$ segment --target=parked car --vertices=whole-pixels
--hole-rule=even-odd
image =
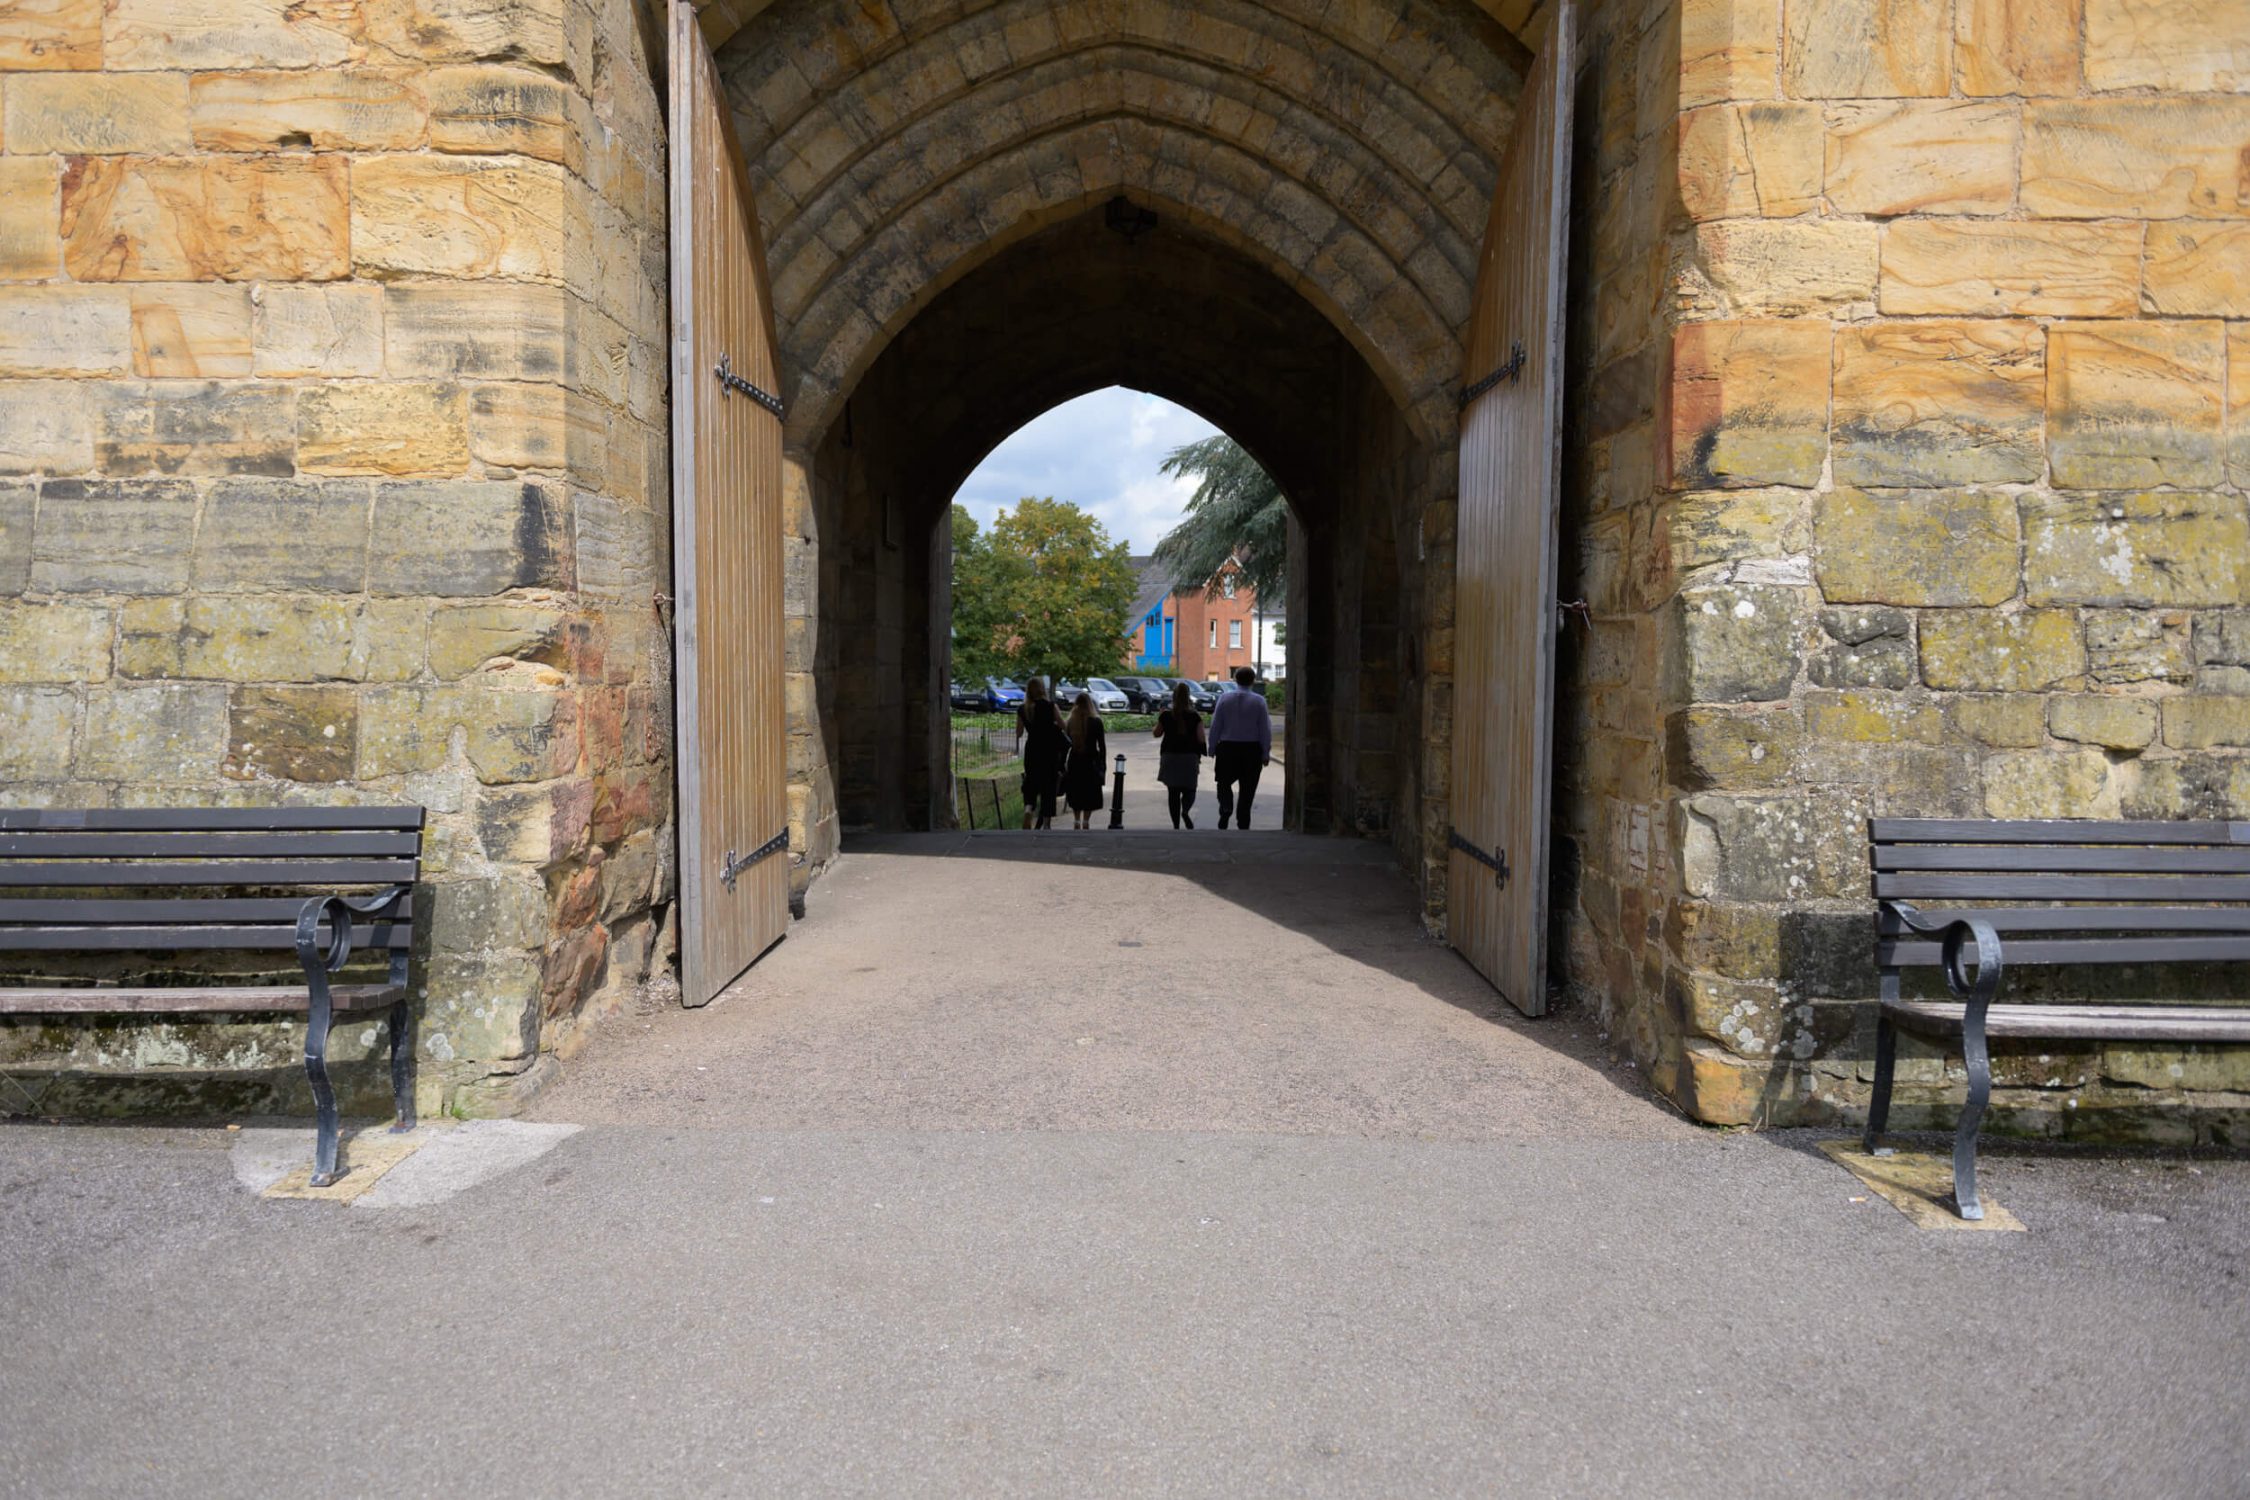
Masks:
[[[1012,679],[989,677],[985,681],[987,700],[987,711],[999,713],[1011,712],[1025,701],[1024,689]]]
[[[1100,677],[1090,677],[1085,685],[1085,690],[1091,694],[1096,712],[1125,712],[1129,710],[1130,702],[1128,695],[1112,680]]]
[[[1186,686],[1189,692],[1191,706],[1195,711],[1207,715],[1215,704],[1216,696],[1206,685],[1174,678],[1173,683]]]
[[[952,708],[957,711],[974,713],[990,711],[991,702],[988,688],[975,687],[958,682],[949,683],[949,699]]]
[[[1170,686],[1168,680],[1151,677],[1128,675],[1111,679],[1126,696],[1129,711],[1139,713],[1158,713],[1169,704]]]

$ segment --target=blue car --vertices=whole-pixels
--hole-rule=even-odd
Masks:
[[[1013,680],[1001,678],[986,678],[985,683],[987,710],[993,712],[1008,712],[1020,706],[1026,700],[1023,688]]]

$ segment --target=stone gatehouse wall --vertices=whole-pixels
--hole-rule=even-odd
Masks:
[[[1588,333],[1601,367],[1644,386],[1650,351],[1611,355],[1610,289],[1657,292],[1664,321],[1655,426],[1606,435],[1617,389],[1584,399],[1596,454],[1577,490],[1597,517],[1585,567],[1598,618],[1580,653],[1585,726],[1621,727],[1652,680],[1661,703],[1662,742],[1586,747],[1580,776],[1627,815],[1583,824],[1585,908],[1568,950],[1573,982],[1611,995],[1630,1050],[1698,1118],[1728,1122],[1836,1117],[1864,1101],[1872,1027],[1863,819],[1870,814],[2250,818],[2250,212],[2250,32],[2239,4],[2050,0],[1687,0],[1676,15],[1603,11],[1604,46],[1642,71],[1629,109],[1617,73],[1606,74],[1593,252],[1604,273]],[[2240,1142],[2250,1101],[2250,1052],[2043,1045],[2001,1059],[1996,1105],[2005,1124],[2038,1133]],[[1934,1119],[1958,1085],[1927,1051],[1905,1063],[1903,1100]],[[2227,974],[2184,972],[2123,980],[2148,996],[2241,983]],[[1617,844],[1661,875],[1638,900],[1617,873]],[[1619,496],[1645,487],[1656,503],[1610,523]],[[1660,765],[1662,802],[1641,803]]]
[[[372,0],[344,6],[283,6],[267,0],[51,0],[0,16],[0,723],[0,798],[17,805],[411,801],[428,805],[435,919],[420,1047],[425,1108],[501,1108],[542,1052],[569,1044],[580,1020],[663,966],[659,922],[671,899],[668,638],[657,596],[668,587],[664,142],[656,33],[632,0]],[[260,1108],[298,1101],[298,1026],[159,1022],[0,1025],[0,1109]],[[372,1067],[347,1074],[369,1108],[383,1097]],[[363,1054],[376,1028],[346,1027],[338,1050]]]

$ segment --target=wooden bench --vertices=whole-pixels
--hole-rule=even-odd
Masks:
[[[0,980],[0,1012],[42,1014],[306,1013],[309,1023],[303,1058],[319,1118],[313,1183],[324,1186],[337,1179],[338,1122],[326,1061],[330,1027],[338,1015],[387,1009],[396,1131],[415,1125],[408,977],[424,811],[417,807],[100,810],[0,810],[0,954],[47,954],[50,959],[9,963],[15,970],[72,956],[94,972],[42,976],[34,983]],[[151,956],[190,950],[206,955],[293,953],[305,979],[284,986],[229,983],[209,973],[163,974],[166,983],[119,983],[148,977]],[[387,971],[364,982],[330,982],[358,950],[387,960]],[[93,963],[91,955],[141,955],[124,963]]]
[[[2019,821],[1872,819],[1869,828],[1881,1002],[1874,1087],[1864,1144],[1875,1153],[1887,1122],[1898,1032],[1960,1040],[1969,1083],[1954,1150],[1955,1207],[1964,1220],[1984,1217],[1975,1181],[1975,1147],[1991,1088],[1988,1038],[2135,1040],[2162,1043],[2250,1043],[2250,1007],[2223,1004],[1996,1003],[2006,965],[2087,966],[2250,960],[2250,822]],[[1901,970],[1927,965],[1941,968],[1951,1001],[1901,998]]]

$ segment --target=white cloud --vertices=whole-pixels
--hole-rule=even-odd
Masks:
[[[1158,464],[1172,448],[1213,435],[1218,429],[1191,412],[1157,396],[1113,386],[1069,401],[1032,420],[1000,444],[964,482],[954,498],[985,526],[996,511],[1026,496],[1050,496],[1075,503],[1095,515],[1114,540],[1126,540],[1135,554],[1147,553],[1180,518],[1194,483],[1162,475]]]

